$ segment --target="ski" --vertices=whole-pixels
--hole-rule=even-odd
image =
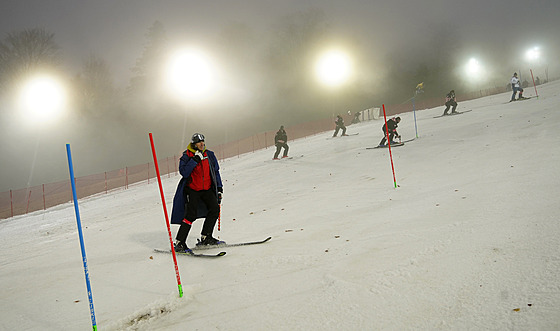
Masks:
[[[339,136],[334,136],[326,138],[328,140],[339,137],[350,136],[360,135],[358,134],[360,133],[353,133],[351,134],[347,134]]]
[[[509,102],[516,101],[522,101],[531,99],[533,97],[522,97],[524,98],[514,99],[516,100],[512,100]]]
[[[192,254],[177,252],[176,251],[176,255],[189,256],[189,257],[206,258],[215,258],[220,257],[226,255],[226,252],[223,251],[216,254],[207,254],[191,253]],[[154,251],[160,253],[171,253],[171,250],[167,249],[168,250],[155,248]]]
[[[372,147],[368,147],[365,149],[375,149],[384,148],[388,148],[388,145],[384,145],[380,146]],[[403,146],[404,144],[404,142],[402,143],[391,144],[391,147],[396,147]]]
[[[447,116],[458,115],[472,111],[472,109],[464,111],[460,112],[457,112],[444,115],[443,114],[438,116],[433,117],[433,118],[437,118]]]
[[[232,247],[253,245],[265,243],[272,239],[272,237],[267,237],[266,239],[259,241],[243,242],[239,243],[229,244],[212,245],[200,246],[196,246],[192,248],[193,251],[204,250],[216,248]]]

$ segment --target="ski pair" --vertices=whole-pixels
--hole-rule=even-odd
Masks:
[[[193,257],[208,258],[215,258],[220,257],[226,255],[226,252],[223,251],[216,254],[207,254],[195,253],[194,251],[211,249],[214,248],[221,248],[228,247],[245,246],[265,243],[272,239],[272,237],[267,237],[266,239],[259,241],[245,242],[230,244],[211,245],[205,246],[197,246],[192,249],[193,253],[184,253],[176,252],[177,255],[181,255]],[[161,253],[171,253],[171,250],[157,249],[157,248],[153,251]]]

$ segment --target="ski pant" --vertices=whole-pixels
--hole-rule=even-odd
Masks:
[[[523,91],[524,91],[522,87],[514,87],[516,86],[512,87],[513,92],[511,100],[512,100],[512,101],[516,99],[516,94],[519,90],[519,98],[522,98]]]
[[[385,143],[387,140],[387,135],[385,130],[383,130],[384,134],[384,135],[380,143],[380,145],[385,145]],[[393,141],[393,139],[396,133],[394,132],[390,132],[389,135],[389,139],[392,143]]]
[[[276,151],[274,155],[274,158],[278,158],[278,154],[279,155],[282,148],[284,148],[284,150],[283,157],[287,157],[288,153],[289,147],[286,143],[282,143],[278,142],[277,144],[276,142]]]
[[[338,126],[337,124],[335,131],[333,135],[333,137],[336,137],[340,129],[342,129],[342,135],[345,135],[346,133],[346,127],[344,126]]]
[[[220,208],[215,192],[212,190],[195,191],[187,187],[187,199],[185,211],[185,216],[183,221],[176,236],[177,240],[185,243],[192,224],[197,219],[198,203],[204,203],[208,210],[201,233],[202,235],[211,236],[217,220],[219,216]]]
[[[458,104],[455,101],[451,100],[445,103],[445,105],[446,107],[444,111],[444,115],[446,115],[448,112],[451,106],[453,107],[452,110],[452,112],[455,112]]]

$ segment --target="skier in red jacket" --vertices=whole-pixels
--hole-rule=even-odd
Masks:
[[[206,216],[201,233],[201,237],[196,246],[225,244],[225,242],[213,238],[212,234],[219,215],[223,188],[217,160],[213,152],[206,149],[204,136],[196,132],[192,137],[191,142],[180,159],[179,171],[182,176],[175,194],[172,213],[172,223],[180,223],[181,225],[176,235],[175,250],[182,253],[193,253],[186,244],[188,234],[194,221],[198,218]]]

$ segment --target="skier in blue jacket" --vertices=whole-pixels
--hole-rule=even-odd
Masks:
[[[200,239],[196,246],[225,244],[225,242],[213,238],[212,234],[219,215],[223,189],[218,162],[214,153],[206,149],[203,134],[195,133],[192,137],[191,142],[180,158],[179,171],[182,177],[177,187],[173,202],[171,223],[181,225],[176,236],[175,251],[185,253],[193,253],[186,244],[188,234],[194,221],[198,218],[205,217]]]

